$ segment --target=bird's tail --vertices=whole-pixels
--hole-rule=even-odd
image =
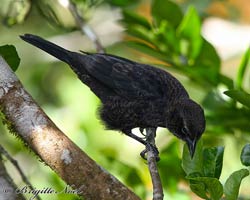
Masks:
[[[60,60],[65,61],[63,62],[69,63],[71,59],[71,52],[57,45],[42,38],[38,36],[30,34],[25,34],[21,36],[20,37],[20,38],[29,43],[39,48],[52,55]]]

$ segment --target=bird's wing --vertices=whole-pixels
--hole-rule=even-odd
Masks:
[[[89,57],[86,62],[84,67],[90,75],[94,77],[103,84],[115,91],[119,95],[129,98],[158,98],[162,96],[162,88],[158,70],[150,66],[146,65],[139,64],[135,62],[122,58],[105,54],[93,54],[85,56]]]

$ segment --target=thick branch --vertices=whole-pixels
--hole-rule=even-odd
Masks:
[[[119,181],[91,159],[63,133],[55,125],[46,115],[25,90],[14,73],[11,70],[2,57],[0,55],[0,107],[5,116],[8,125],[11,131],[18,135],[27,145],[30,149],[36,153],[40,158],[44,162],[49,166],[69,185],[78,190],[78,193],[86,199],[105,199],[128,200],[138,200],[139,198]]]
[[[153,186],[153,200],[163,200],[164,195],[161,181],[157,166],[157,162],[158,156],[153,148],[149,148],[147,154],[147,158],[148,166],[150,173]],[[156,129],[154,128],[147,128],[146,131],[146,140],[152,145],[150,146],[156,147],[155,143]]]

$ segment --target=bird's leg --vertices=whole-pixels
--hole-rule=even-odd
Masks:
[[[156,128],[147,128],[146,131],[147,135],[145,137],[146,139],[141,138],[131,132],[131,130],[123,130],[122,132],[128,136],[132,138],[145,145],[145,150],[143,150],[140,154],[142,158],[146,160],[146,156],[145,156],[147,152],[152,150],[155,154],[156,156],[156,160],[158,161],[160,160],[158,155],[159,153],[159,152],[155,144],[151,142],[153,139],[153,142],[156,135]],[[148,129],[150,129],[153,131],[148,131]],[[149,133],[154,133],[152,134],[147,134]]]
[[[146,143],[145,147],[146,146],[145,150],[143,150],[140,154],[142,158],[146,159],[146,156],[145,156],[148,151],[153,151],[155,155],[156,161],[159,161],[160,160],[159,156],[159,152],[155,144],[156,130],[156,128],[146,128]]]
[[[146,140],[142,139],[144,138],[139,137],[131,132],[131,130],[125,130],[121,132],[123,132],[123,133],[132,138],[145,145],[145,147],[147,143]]]

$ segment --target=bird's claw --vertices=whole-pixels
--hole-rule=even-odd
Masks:
[[[148,151],[153,151],[155,158],[158,163],[159,159],[160,161],[159,152],[156,146],[149,143],[148,143],[144,146],[146,147],[140,154],[140,155],[143,159],[147,160],[146,155]]]
[[[145,137],[143,138],[146,138],[146,134],[143,132],[144,130],[145,129],[140,127],[139,129],[141,134]]]

